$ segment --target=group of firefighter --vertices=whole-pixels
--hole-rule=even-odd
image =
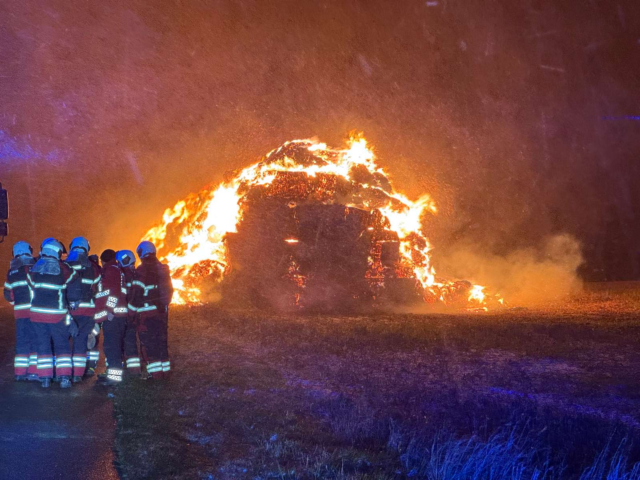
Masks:
[[[14,363],[16,381],[39,381],[44,388],[50,388],[52,381],[59,382],[61,388],[67,388],[89,376],[93,376],[99,360],[98,340],[101,330],[103,337],[103,349],[106,359],[106,372],[98,376],[98,381],[108,386],[119,385],[124,378],[161,379],[167,377],[171,369],[167,341],[168,309],[173,293],[169,269],[157,259],[155,246],[151,242],[142,241],[136,251],[141,264],[136,268],[135,254],[128,250],[106,250],[98,257],[90,254],[90,243],[83,237],[76,237],[70,244],[68,253],[63,243],[53,238],[43,241],[37,258],[28,242],[20,241],[13,246],[13,256],[4,287],[4,298],[13,305],[16,327],[16,352]],[[146,363],[146,373],[142,368]]]

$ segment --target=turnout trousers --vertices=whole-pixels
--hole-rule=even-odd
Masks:
[[[127,323],[127,317],[116,317],[111,320],[105,320],[102,324],[102,328],[104,336],[103,345],[104,352],[108,369],[117,369],[122,370],[123,364],[123,358],[124,340]]]
[[[141,318],[139,321],[138,331],[141,347],[147,360],[147,372],[154,378],[162,378],[168,375],[171,369],[168,350],[168,314],[163,314],[159,313],[151,317]]]
[[[73,376],[84,376],[87,365],[87,339],[94,326],[94,321],[92,316],[73,316],[78,326],[78,334],[73,340],[72,358],[73,362]]]
[[[32,323],[29,318],[18,318],[16,321],[16,339],[14,365],[14,374],[22,376],[29,374],[37,374],[37,342],[35,330]]]
[[[137,327],[137,323],[135,315],[130,315],[127,320],[127,323],[124,341],[124,351],[126,362],[126,367],[129,374],[136,375],[140,375],[141,371],[141,357],[138,350]]]
[[[101,325],[96,323],[93,328],[93,332],[95,337],[95,343],[94,347],[87,352],[87,369],[90,370],[89,375],[92,375],[96,368],[100,359],[99,343],[100,339]]]
[[[37,338],[37,369],[39,378],[52,378],[54,365],[53,354],[54,350],[56,357],[55,362],[56,374],[58,377],[65,376],[71,376],[72,372],[72,364],[71,351],[68,326],[65,323],[65,319],[57,323],[44,323],[32,322]]]

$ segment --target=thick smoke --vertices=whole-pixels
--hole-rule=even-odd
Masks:
[[[476,283],[489,286],[488,291],[502,295],[511,306],[522,306],[539,305],[560,300],[581,289],[583,283],[578,276],[578,269],[583,261],[580,245],[572,236],[565,234],[548,237],[538,248],[519,249],[505,256],[494,255],[468,244],[456,246],[450,250],[445,258],[436,258],[436,264],[439,272],[446,273],[450,278],[467,279]]]

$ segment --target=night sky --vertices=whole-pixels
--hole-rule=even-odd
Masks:
[[[537,248],[555,234],[570,234],[580,242],[585,260],[580,273],[588,280],[640,279],[640,3],[636,0],[433,0],[121,1],[45,1],[3,0],[0,4],[0,181],[11,192],[10,236],[0,250],[0,260],[8,261],[10,244],[21,238],[37,243],[45,237],[56,236],[68,243],[73,236],[86,235],[95,249],[134,247],[141,236],[177,200],[209,183],[220,181],[228,170],[245,166],[287,140],[314,137],[339,148],[351,131],[363,132],[398,187],[412,196],[431,192],[442,213],[426,222],[438,257],[464,244],[491,255],[505,255],[516,249]]]

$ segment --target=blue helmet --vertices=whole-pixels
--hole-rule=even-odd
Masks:
[[[90,245],[87,239],[83,237],[75,237],[71,242],[70,246],[70,250],[74,250],[76,248],[80,248],[84,249],[87,253],[90,251]]]
[[[136,260],[135,254],[131,251],[127,250],[121,250],[116,253],[116,259],[119,265],[124,268],[125,267],[135,266]]]
[[[29,243],[28,243],[24,241],[17,241],[13,247],[13,256],[16,257],[23,255],[25,255],[32,256],[33,252],[33,250]]]
[[[60,259],[64,249],[63,245],[59,242],[54,239],[46,242],[43,246],[41,252],[42,256],[54,257]]]
[[[139,245],[136,251],[138,255],[139,258],[141,259],[147,256],[147,255],[156,254],[156,248],[152,242],[148,241],[144,241],[139,244]]]
[[[57,240],[53,237],[49,237],[45,239],[44,239],[41,244],[41,249],[48,243],[52,241],[56,241]]]
[[[63,243],[53,237],[49,237],[42,241],[41,246],[41,252],[45,245],[51,242],[56,242],[60,245],[62,254],[66,254],[68,252],[67,251]]]

